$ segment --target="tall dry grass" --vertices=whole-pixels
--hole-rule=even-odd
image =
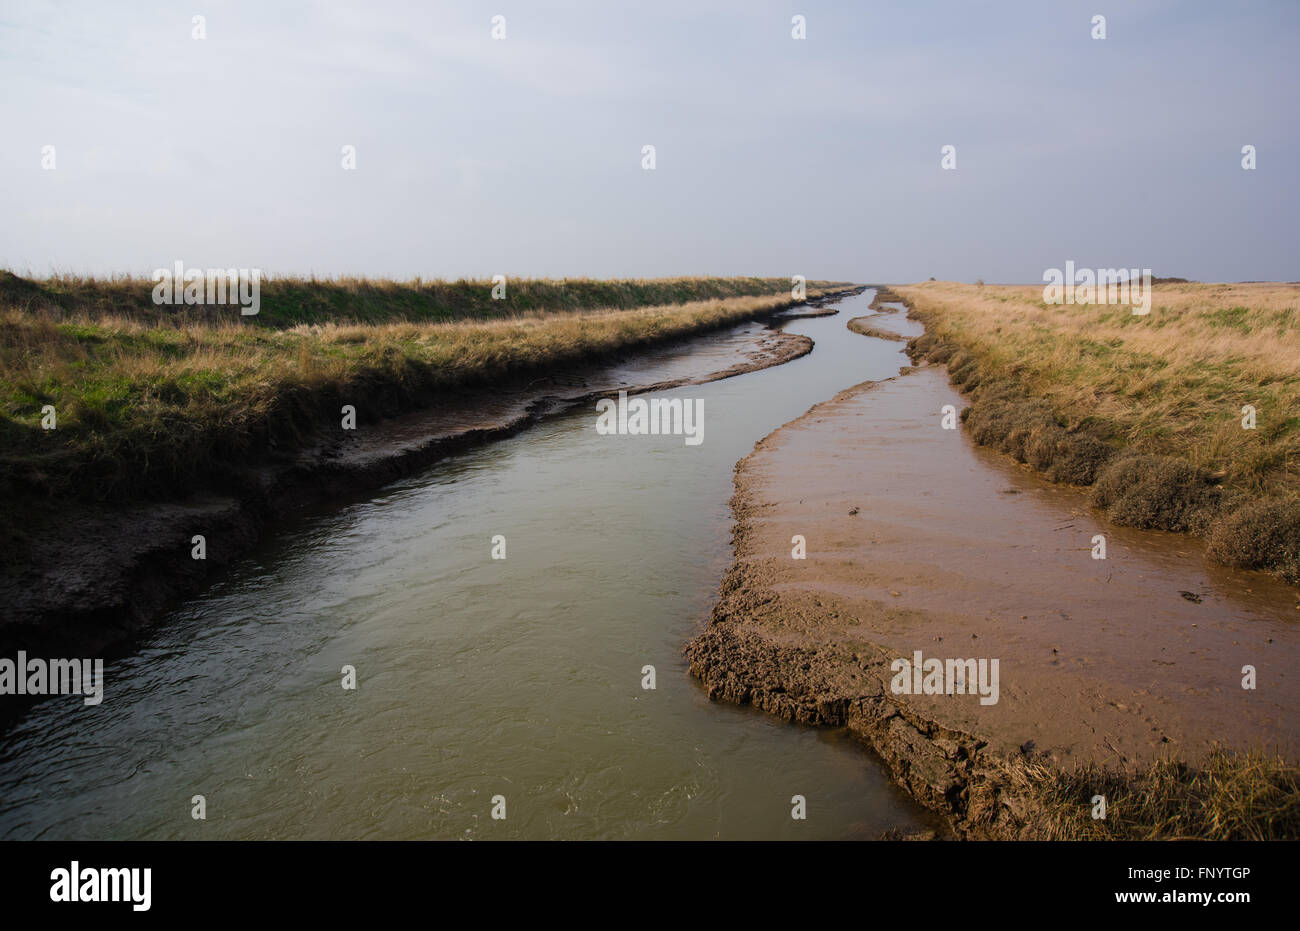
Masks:
[[[1280,757],[1261,752],[1238,753],[1219,750],[1198,766],[1175,760],[1158,760],[1142,768],[1118,771],[1091,766],[1069,771],[1033,762],[1015,761],[997,767],[1004,791],[1031,801],[1029,837],[1040,840],[1294,840],[1300,837],[1300,768]],[[1105,797],[1105,818],[1093,818],[1095,796]]]
[[[1118,522],[1155,529],[1196,531],[1208,536],[1211,554],[1229,564],[1274,570],[1300,583],[1300,322],[1300,286],[1287,284],[1156,284],[1149,315],[1134,315],[1128,305],[1046,305],[1039,286],[969,286],[942,281],[895,288],[927,326],[927,334],[912,347],[932,360],[948,364],[955,383],[972,392],[974,402],[965,419],[977,441],[993,445],[1063,481],[1095,485],[1094,501]],[[1242,429],[1243,407],[1255,408],[1255,429]]]

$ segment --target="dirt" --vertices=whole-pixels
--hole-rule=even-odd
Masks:
[[[1270,749],[1294,757],[1298,742],[1300,619],[1293,590],[1263,574],[1223,569],[1206,561],[1195,538],[1112,527],[1089,506],[1085,491],[1050,484],[1003,455],[975,447],[961,429],[941,430],[942,407],[963,405],[942,367],[921,366],[888,381],[851,388],[766,437],[735,470],[735,561],[725,577],[710,626],[686,648],[691,670],[714,699],[754,705],[790,721],[846,727],[873,748],[913,797],[944,816],[961,836],[1013,836],[1025,825],[1024,800],[1000,791],[989,770],[992,761],[1027,757],[1064,768],[1092,761],[1117,770],[1165,755],[1195,761],[1215,746]],[[999,701],[986,705],[974,694],[895,694],[890,662],[918,651],[927,659],[999,659]],[[792,536],[806,537],[807,559],[792,558]],[[1257,689],[1242,688],[1244,665],[1257,668]],[[1096,535],[1106,537],[1106,559],[1093,559]]]
[[[783,363],[812,351],[812,340],[751,322],[723,333],[689,339],[607,363],[558,371],[533,381],[444,396],[434,408],[376,423],[359,422],[356,430],[336,433],[270,461],[251,463],[236,494],[202,490],[185,500],[114,506],[74,505],[48,516],[29,560],[0,567],[0,602],[6,606],[0,624],[0,656],[12,656],[19,648],[37,657],[106,656],[129,647],[139,632],[181,599],[210,583],[221,568],[256,544],[271,523],[298,509],[377,488],[469,447],[514,434],[544,418],[617,392],[642,393],[713,381]],[[206,559],[192,558],[193,536],[205,536]],[[836,313],[835,308],[817,307],[815,313]]]
[[[896,332],[874,326],[871,315],[850,319],[847,324],[847,328],[860,335],[898,342],[905,342],[907,338]]]

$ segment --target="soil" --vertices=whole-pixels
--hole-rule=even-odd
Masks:
[[[905,367],[897,378],[850,388],[769,435],[736,467],[734,556],[708,628],[686,649],[691,671],[714,699],[751,704],[791,721],[848,728],[884,759],[899,783],[964,836],[1012,836],[1024,823],[1023,800],[999,794],[987,767],[991,759],[1025,757],[1065,768],[1092,762],[1119,769],[1169,755],[1195,762],[1215,746],[1268,749],[1294,757],[1300,729],[1294,710],[1300,703],[1300,617],[1293,590],[1268,576],[1213,566],[1194,538],[1117,528],[1089,507],[1085,490],[1050,484],[1006,456],[975,447],[962,430],[941,429],[942,407],[964,405],[941,366]],[[895,694],[890,663],[915,652],[937,659],[999,659],[1000,700],[985,706],[975,694]],[[792,558],[793,536],[806,537],[807,559]],[[1241,687],[1246,664],[1256,667],[1257,688]],[[1093,559],[1096,535],[1106,537],[1106,559]],[[1014,829],[990,829],[1002,819]]]

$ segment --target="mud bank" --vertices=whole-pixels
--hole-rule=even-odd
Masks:
[[[710,626],[686,648],[691,670],[713,699],[750,704],[793,722],[844,727],[872,747],[914,798],[948,819],[956,835],[970,837],[1034,836],[1033,802],[1007,779],[1007,763],[1022,760],[1071,770],[1092,763],[1118,771],[1163,757],[1201,760],[1214,748],[1262,747],[1295,757],[1300,684],[1292,674],[1300,657],[1300,625],[1292,591],[1266,575],[1222,569],[1207,562],[1195,538],[1110,527],[1077,489],[1052,485],[1006,458],[974,446],[961,430],[941,429],[942,408],[963,403],[941,367],[922,366],[889,381],[852,387],[768,436],[737,466],[733,501],[735,560],[723,581]],[[896,694],[892,662],[920,652],[925,659],[997,659],[1001,671],[997,703],[982,704],[978,694]],[[806,538],[806,560],[791,557],[794,536]],[[1246,664],[1256,668],[1257,688],[1241,687]],[[878,326],[908,329],[911,321],[876,317]],[[1093,559],[1096,535],[1106,537],[1106,559]]]
[[[872,316],[866,316],[850,319],[847,323],[847,329],[864,336],[895,342],[906,342],[906,337],[896,332],[876,326]],[[889,312],[892,310],[887,308],[883,312]]]
[[[374,489],[467,448],[516,433],[544,418],[619,391],[641,393],[710,382],[786,362],[812,351],[812,341],[753,322],[602,363],[577,367],[490,389],[443,395],[437,407],[316,439],[271,461],[250,463],[239,493],[201,493],[187,499],[117,507],[77,505],[66,510],[50,532],[42,533],[29,560],[0,568],[0,598],[6,606],[0,626],[0,656],[22,649],[35,656],[109,655],[126,644],[165,608],[208,583],[220,568],[255,545],[273,523],[300,509]],[[834,297],[809,302],[814,314],[838,312],[825,304]],[[194,559],[194,536],[205,537],[206,559]]]

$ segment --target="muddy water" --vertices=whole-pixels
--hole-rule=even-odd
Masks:
[[[704,443],[688,447],[681,437],[599,436],[593,410],[575,412],[436,466],[373,497],[298,519],[201,597],[169,616],[132,656],[108,665],[104,704],[90,709],[73,698],[47,700],[11,729],[0,744],[0,837],[17,838],[870,838],[891,827],[916,830],[927,823],[863,750],[840,735],[782,724],[757,712],[709,704],[685,670],[681,646],[702,627],[727,563],[733,466],[759,438],[850,384],[893,375],[903,360],[897,346],[848,333],[845,320],[865,312],[871,292],[845,301],[839,316],[791,321],[787,328],[817,340],[813,353],[786,365],[665,395],[704,401]],[[793,795],[807,798],[807,821],[791,820]],[[493,535],[506,537],[506,560],[491,559]],[[342,667],[356,667],[357,689],[341,688]],[[206,821],[190,817],[195,795],[206,798]],[[655,666],[657,689],[641,688],[646,665]],[[505,820],[490,817],[495,795],[505,797]]]

